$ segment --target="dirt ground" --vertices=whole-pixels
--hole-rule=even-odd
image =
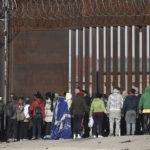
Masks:
[[[150,150],[150,135],[146,136],[128,136],[114,137],[96,138],[97,139],[92,138],[76,140],[52,140],[54,141],[46,140],[35,140],[25,141],[10,143],[1,143],[0,146],[0,150]]]

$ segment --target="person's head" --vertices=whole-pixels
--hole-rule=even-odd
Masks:
[[[113,93],[117,93],[120,94],[120,88],[116,87],[115,89],[114,87]]]
[[[130,89],[128,93],[131,94],[135,94],[136,90],[135,92],[135,89]]]
[[[14,93],[10,93],[10,100],[16,100],[17,98],[15,94]]]
[[[28,103],[30,106],[31,102],[30,100],[26,100],[25,102],[26,106]]]
[[[86,95],[87,97],[88,93],[86,90],[82,90],[82,94],[83,93],[85,97]]]
[[[24,100],[24,98],[23,97],[19,97],[18,100],[19,105],[23,104]]]
[[[65,97],[66,97],[66,92],[62,92],[61,91],[60,96]]]
[[[51,92],[47,92],[45,95],[46,100],[47,99],[51,98]]]
[[[40,92],[39,91],[35,92],[34,96],[36,98],[34,99],[39,99],[43,100],[43,98]]]
[[[75,90],[75,95],[76,95],[81,91],[79,87],[76,87]]]
[[[95,98],[102,98],[102,94],[98,93],[97,93]]]

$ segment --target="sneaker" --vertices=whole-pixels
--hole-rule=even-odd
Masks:
[[[110,137],[114,136],[111,132],[109,135]]]
[[[96,135],[93,135],[93,138],[96,138]]]
[[[35,140],[37,138],[34,137],[33,136],[31,140]]]
[[[76,134],[74,134],[73,137],[73,139],[76,139]]]
[[[18,141],[15,137],[13,141],[16,142]]]
[[[81,137],[79,133],[77,136],[78,139],[81,139]]]
[[[42,140],[42,138],[40,137],[36,138],[39,140]]]
[[[98,135],[98,138],[103,138],[103,136],[102,135]]]
[[[23,139],[23,141],[28,141],[28,139]]]
[[[11,138],[7,140],[7,142],[11,142],[15,141]]]

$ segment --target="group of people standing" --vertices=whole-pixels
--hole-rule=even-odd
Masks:
[[[127,135],[134,135],[138,129],[142,134],[150,134],[150,86],[145,89],[145,93],[141,95],[138,92],[137,88],[128,91],[121,94],[120,88],[114,88],[113,92],[108,96],[108,98],[104,95],[98,93],[90,97],[87,92],[78,88],[75,89],[75,95],[73,96],[69,93],[60,93],[62,94],[48,92],[45,94],[45,98],[43,98],[39,91],[34,94],[34,99],[32,102],[29,98],[17,97],[12,93],[10,94],[10,98],[6,105],[3,104],[1,96],[0,99],[0,124],[1,140],[5,134],[2,134],[2,122],[4,122],[3,116],[5,113],[6,119],[6,140],[10,142],[11,141],[26,140],[33,139],[31,140],[42,139],[67,139],[86,138],[90,136],[90,131],[92,131],[92,136],[95,137],[102,138],[107,131],[107,136],[119,136],[125,131]],[[123,120],[125,120],[125,124],[124,125]]]

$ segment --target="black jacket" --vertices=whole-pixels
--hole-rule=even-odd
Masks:
[[[138,108],[138,97],[133,95],[128,95],[125,99],[122,110],[122,112],[124,115],[127,111],[132,110],[136,111],[137,115],[139,111]]]

